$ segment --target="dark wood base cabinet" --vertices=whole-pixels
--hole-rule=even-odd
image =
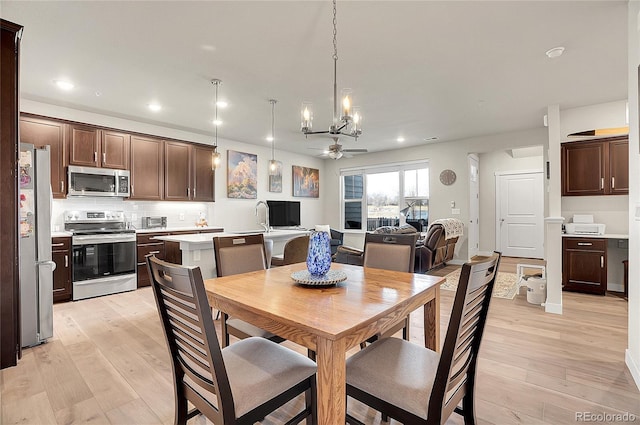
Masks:
[[[139,288],[151,285],[147,269],[145,257],[149,254],[153,254],[159,259],[164,260],[164,241],[154,239],[155,236],[165,236],[170,234],[167,232],[159,232],[155,233],[145,233],[137,235],[137,287]]]
[[[563,290],[596,294],[601,295],[605,295],[607,287],[607,240],[597,238],[563,237],[563,265],[562,280]]]
[[[56,268],[53,273],[53,299],[54,303],[68,301],[72,300],[73,292],[71,266],[71,237],[54,237],[52,240],[52,259],[56,264]]]

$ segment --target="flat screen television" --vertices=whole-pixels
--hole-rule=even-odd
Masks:
[[[300,201],[286,201],[266,200],[269,207],[269,224],[276,227],[295,226],[300,226]]]

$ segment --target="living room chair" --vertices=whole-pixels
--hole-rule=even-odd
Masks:
[[[285,244],[282,257],[278,256],[272,256],[271,261],[271,266],[282,266],[306,261],[308,252],[309,240],[309,235],[302,235],[289,240]]]
[[[375,234],[367,233],[365,237],[365,241],[363,257],[363,266],[366,267],[413,273],[414,267],[416,243],[418,235],[417,233],[409,234]],[[383,336],[390,336],[401,330],[403,333],[403,339],[409,340],[409,334],[410,316],[407,317],[395,324],[383,334],[374,335],[365,342],[372,342]],[[362,349],[367,344],[363,342],[361,345]]]
[[[310,417],[312,423],[316,424],[316,366],[314,362],[295,352],[263,338],[248,338],[223,349],[220,347],[208,303],[200,268],[184,267],[162,261],[152,256],[147,256],[147,266],[167,344],[171,355],[176,409],[174,423],[180,425],[200,413],[215,424],[254,424],[298,395],[305,393],[306,407],[286,424],[294,424]],[[195,408],[188,411],[189,401]]]
[[[346,375],[347,385],[347,395],[405,424],[444,424],[454,411],[463,416],[465,424],[476,424],[474,396],[478,353],[485,325],[492,292],[501,256],[499,252],[485,260],[463,264],[444,345],[440,353],[397,338],[386,338],[379,340],[347,359]],[[347,414],[347,423],[354,425],[365,425],[358,420]]]
[[[214,237],[213,242],[217,276],[220,277],[267,269],[264,239],[262,234],[221,237]],[[222,312],[221,319],[222,346],[226,348],[229,344],[229,334],[241,339],[252,337],[262,337],[277,343],[285,340],[280,337],[237,318],[230,318],[226,313]]]

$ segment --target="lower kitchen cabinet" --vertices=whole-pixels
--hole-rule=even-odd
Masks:
[[[52,260],[56,263],[56,268],[53,273],[53,302],[71,301],[73,293],[71,266],[71,237],[54,237],[52,240]]]
[[[601,295],[605,295],[607,288],[607,240],[600,238],[563,237],[563,263],[562,280],[563,290],[596,294]]]
[[[160,259],[164,259],[164,242],[159,240],[153,239],[156,236],[165,236],[169,234],[168,232],[160,232],[156,233],[146,233],[137,235],[137,287],[139,288],[152,285],[148,274],[145,257],[149,254],[153,254]]]

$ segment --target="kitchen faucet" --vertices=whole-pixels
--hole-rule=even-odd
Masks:
[[[270,232],[269,215],[269,208],[268,204],[264,201],[258,201],[255,207],[255,215],[258,216],[258,208],[261,204],[265,206],[265,218],[266,222],[267,223],[263,222],[259,224],[264,227],[266,233]]]

